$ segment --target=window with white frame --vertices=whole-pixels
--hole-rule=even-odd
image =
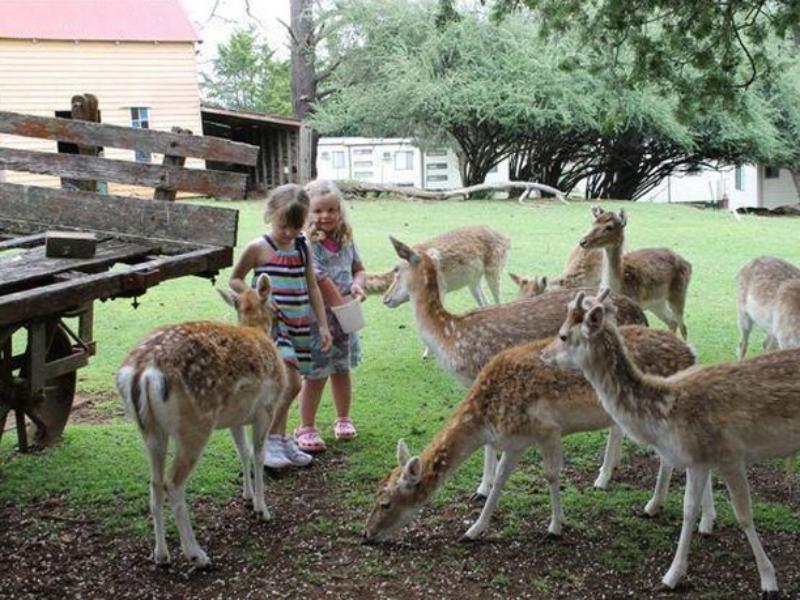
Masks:
[[[344,151],[332,151],[332,167],[335,169],[341,169],[345,168],[345,155]]]
[[[398,171],[409,170],[413,170],[413,151],[396,151],[394,159],[394,168]]]
[[[320,156],[321,160],[330,160],[330,152],[327,152],[323,151]]]
[[[150,119],[149,118],[149,108],[145,107],[130,107],[131,119],[131,128],[149,128]],[[136,149],[135,152],[135,162],[151,162],[151,153],[148,151]]]
[[[426,166],[428,170],[447,170],[448,165],[446,164],[448,163],[428,163]]]
[[[363,180],[369,179],[373,177],[373,172],[371,171],[355,171],[353,176],[357,179],[365,179]]]
[[[777,179],[780,175],[780,171],[779,167],[768,165],[764,166],[764,175],[766,179]]]
[[[373,165],[373,161],[369,160],[357,160],[353,162],[354,169],[355,168],[366,167],[370,167],[370,169]]]
[[[373,152],[372,149],[366,148],[357,148],[353,150],[353,154],[356,156],[371,156]]]
[[[735,170],[735,189],[738,191],[744,191],[744,183],[743,170],[741,165],[736,165]]]
[[[432,175],[427,175],[426,180],[429,182],[443,182],[448,180],[448,176],[444,174],[436,174]]]
[[[429,157],[443,157],[447,155],[447,151],[444,149],[434,149],[427,151],[426,154]]]

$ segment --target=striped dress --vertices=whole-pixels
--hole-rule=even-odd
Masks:
[[[296,238],[294,246],[291,250],[280,249],[266,233],[263,237],[275,253],[268,262],[255,268],[253,282],[263,273],[269,274],[271,282],[271,295],[278,309],[276,322],[273,327],[272,334],[283,360],[304,374],[312,368],[312,338],[311,333],[312,315],[306,279],[307,246],[303,235]]]

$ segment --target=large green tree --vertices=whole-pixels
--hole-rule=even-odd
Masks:
[[[214,60],[212,75],[203,75],[203,90],[207,101],[212,104],[226,108],[269,113],[287,116],[292,115],[292,98],[290,88],[290,66],[288,61],[277,59],[273,50],[261,40],[253,28],[235,30],[228,41],[218,47],[218,57]]]

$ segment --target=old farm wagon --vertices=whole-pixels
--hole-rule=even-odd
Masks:
[[[0,147],[0,169],[50,175],[86,182],[102,181],[155,188],[155,200],[16,184],[0,182],[0,436],[10,413],[14,410],[20,450],[28,449],[27,418],[33,425],[35,444],[48,444],[59,438],[69,416],[76,384],[76,370],[87,364],[95,349],[92,328],[94,300],[138,296],[164,280],[189,275],[212,277],[231,263],[237,234],[238,214],[236,210],[171,202],[178,190],[205,196],[238,198],[244,196],[247,175],[182,167],[185,157],[252,166],[257,162],[258,149],[250,145],[178,131],[165,132],[62,119],[0,112],[0,133],[76,144],[80,148],[110,147],[164,154],[163,165],[104,159],[95,153],[61,154]],[[91,184],[80,189],[96,189]]]

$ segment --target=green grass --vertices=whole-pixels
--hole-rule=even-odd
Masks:
[[[355,510],[368,506],[377,481],[393,466],[396,440],[404,436],[413,450],[420,450],[443,424],[465,392],[431,360],[420,361],[422,346],[413,327],[409,304],[390,311],[375,297],[364,305],[368,325],[361,335],[366,358],[355,373],[353,415],[360,434],[345,451],[350,466],[344,474],[347,491],[342,500]],[[629,247],[662,246],[673,248],[692,262],[694,270],[687,306],[689,336],[703,363],[733,359],[738,336],[735,319],[734,276],[741,266],[756,255],[773,254],[800,263],[800,247],[797,243],[800,222],[791,219],[744,217],[740,223],[729,214],[673,205],[607,203],[609,209],[625,208],[629,215]],[[29,505],[57,495],[67,509],[88,511],[111,528],[123,527],[138,535],[147,535],[148,469],[138,434],[132,424],[118,420],[103,426],[68,426],[63,444],[44,453],[20,456],[14,452],[15,436],[7,433],[0,445],[0,501]],[[508,271],[557,275],[573,245],[590,224],[588,204],[563,206],[556,203],[521,206],[510,202],[459,202],[421,203],[378,201],[353,204],[349,212],[362,256],[370,271],[383,271],[395,262],[387,234],[414,243],[458,225],[488,223],[512,239]],[[113,389],[113,376],[124,355],[152,326],[202,318],[232,321],[234,316],[205,279],[189,277],[160,284],[140,299],[141,306],[134,310],[129,299],[96,304],[95,331],[99,351],[89,366],[79,372],[79,387],[82,392],[106,392]],[[238,493],[238,460],[227,432],[216,433],[189,486],[190,496],[222,501]],[[502,503],[509,537],[532,519],[547,516],[548,500],[536,453],[531,450],[525,467],[512,477]],[[592,522],[599,514],[624,513],[643,505],[648,492],[616,485],[610,494],[577,489],[565,481],[564,503],[570,525],[592,535]],[[599,463],[604,437],[599,433],[572,436],[565,444],[566,459],[577,468],[594,469]],[[439,506],[473,489],[479,478],[480,456],[476,454],[434,500]],[[756,518],[761,529],[800,531],[799,518],[778,504],[759,503]],[[240,210],[240,246],[263,232],[260,203],[231,204]],[[607,558],[622,570],[638,560],[639,547],[623,547],[611,550]],[[653,539],[655,527],[618,517],[628,532],[627,540]],[[447,296],[447,305],[456,312],[474,306],[466,290]],[[329,440],[333,415],[327,391],[318,421]],[[680,492],[673,492],[667,509],[676,521],[680,514]],[[314,531],[327,532],[332,524],[322,516],[311,524]],[[515,295],[511,282],[503,281],[503,298],[508,301]],[[720,502],[721,522],[732,522],[729,509]],[[750,347],[759,349],[762,337],[754,335]],[[291,486],[291,477],[269,485]],[[216,285],[225,286],[228,272],[222,273]],[[548,580],[538,580],[537,586],[548,586]]]

